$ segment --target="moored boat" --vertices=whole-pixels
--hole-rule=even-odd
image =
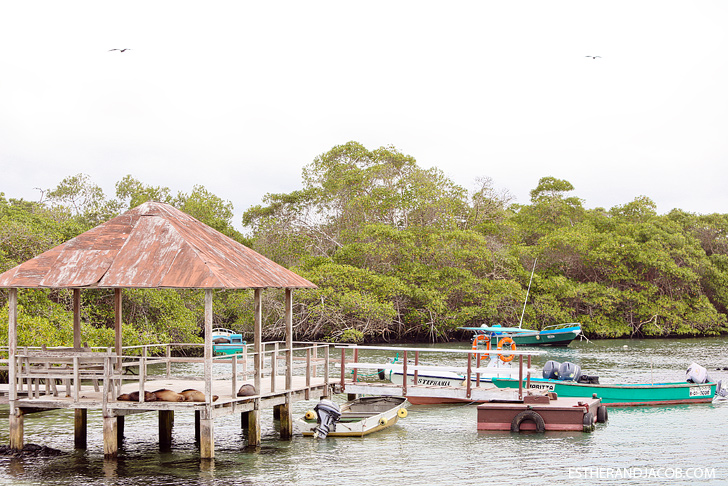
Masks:
[[[339,437],[360,437],[392,426],[397,423],[398,419],[406,417],[409,403],[404,397],[386,396],[372,396],[359,398],[345,403],[340,406],[327,399],[322,399],[313,410],[310,410],[298,421],[303,435],[324,438],[328,436]]]
[[[241,334],[229,329],[221,328],[216,328],[212,330],[213,350],[214,355],[229,355],[242,353],[246,343],[243,339]]]
[[[601,399],[602,404],[609,406],[627,406],[662,405],[711,402],[720,390],[720,383],[704,380],[664,383],[635,383],[599,384],[598,377],[593,376],[582,379],[579,367],[567,362],[560,366],[569,365],[570,377],[559,377],[559,372],[552,373],[554,366],[547,362],[543,378],[529,378],[523,380],[522,385],[525,388],[554,392],[560,397],[589,398],[595,396]],[[499,388],[519,388],[519,379],[493,378],[492,383]]]
[[[490,346],[495,347],[500,340],[504,337],[509,337],[519,346],[545,346],[566,347],[576,338],[581,334],[581,327],[579,323],[565,323],[547,326],[540,330],[525,329],[520,327],[504,327],[499,325],[475,327],[465,327],[459,328],[465,330],[472,331],[475,336],[484,335],[490,337]]]

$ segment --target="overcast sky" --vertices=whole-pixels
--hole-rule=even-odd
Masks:
[[[54,188],[64,177],[84,172],[112,198],[115,183],[128,173],[146,184],[187,192],[197,183],[235,205],[237,227],[241,213],[268,193],[289,192],[301,187],[301,169],[317,156],[346,141],[356,140],[370,149],[390,145],[416,158],[420,167],[439,167],[459,185],[471,190],[477,177],[487,176],[523,204],[543,175],[569,180],[587,208],[620,206],[643,194],[655,201],[661,214],[677,208],[696,213],[728,213],[728,1],[467,1],[449,2],[349,1],[317,2],[51,1],[0,2],[0,191],[11,197],[37,200],[41,194],[33,188]]]

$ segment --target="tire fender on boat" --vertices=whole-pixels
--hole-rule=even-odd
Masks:
[[[541,415],[533,410],[524,410],[515,416],[511,423],[511,432],[520,432],[521,423],[526,420],[531,420],[536,426],[537,432],[542,433],[545,431],[545,424],[544,420]]]
[[[606,423],[608,420],[608,410],[606,406],[602,405],[600,405],[597,409],[597,422],[600,423]]]
[[[306,420],[313,420],[317,418],[316,413],[312,410],[308,410],[305,414],[305,416],[304,416]]]
[[[380,417],[379,424],[380,426],[385,427],[388,423],[388,421],[386,417],[382,417],[381,419]]]
[[[587,411],[584,415],[583,420],[583,431],[586,432],[591,432],[595,430],[594,417],[592,413]]]
[[[406,409],[404,408],[400,408],[397,413],[397,414],[399,418],[403,418],[407,417],[408,413]]]

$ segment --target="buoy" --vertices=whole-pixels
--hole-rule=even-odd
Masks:
[[[308,420],[315,420],[316,418],[316,413],[312,410],[308,410],[305,414],[305,419]]]
[[[383,427],[387,425],[388,424],[388,420],[384,417],[382,417],[379,421],[379,425]]]
[[[405,418],[408,414],[407,410],[404,408],[400,408],[397,413],[398,417],[403,418]]]

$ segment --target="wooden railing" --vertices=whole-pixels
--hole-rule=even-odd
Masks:
[[[197,356],[179,356],[179,352],[199,349],[204,345],[193,343],[171,343],[122,347],[121,357],[107,348],[49,348],[19,347],[16,354],[17,372],[17,390],[26,392],[29,398],[38,398],[41,394],[41,384],[45,389],[45,396],[59,396],[58,388],[65,385],[65,397],[72,397],[75,403],[80,399],[82,386],[92,386],[95,392],[101,391],[99,383],[103,386],[102,401],[115,401],[123,382],[138,382],[139,402],[144,401],[145,383],[150,379],[159,378],[204,381],[202,370],[186,369],[179,364],[198,364],[204,366],[205,358]],[[262,343],[262,367],[257,371],[254,366],[256,354],[252,344],[243,345],[240,353],[212,357],[212,381],[230,381],[230,398],[236,399],[240,383],[257,377],[256,381],[270,377],[270,395],[292,389],[293,376],[304,376],[306,390],[311,386],[312,378],[321,377],[328,386],[330,373],[329,354],[330,344],[324,343],[294,342],[291,350],[286,349],[284,341]],[[284,389],[279,390],[280,386],[276,379],[286,376]],[[0,349],[0,356],[7,356],[7,348]]]

